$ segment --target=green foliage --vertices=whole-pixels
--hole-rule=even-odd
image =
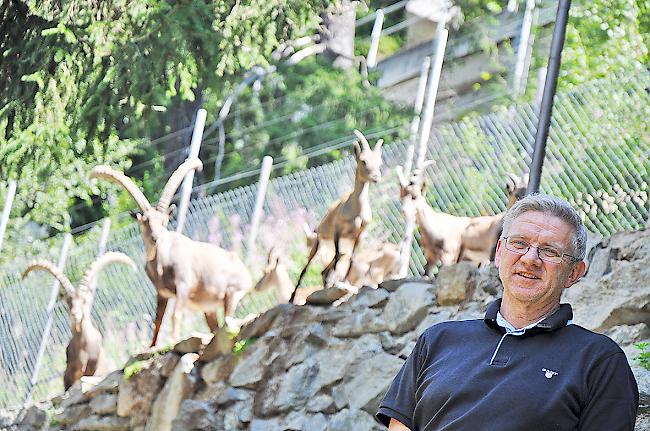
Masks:
[[[650,344],[646,342],[644,343],[639,343],[634,345],[642,352],[635,359],[639,362],[642,367],[650,371],[650,351],[648,348]]]
[[[650,7],[647,0],[579,0],[572,5],[562,57],[559,86],[573,86],[597,78],[605,77],[622,69],[639,68],[649,60],[650,32]]]
[[[232,350],[235,355],[239,355],[241,354],[251,345],[258,339],[257,337],[254,337],[243,340],[236,341]]]
[[[315,27],[319,11],[328,6],[330,0],[240,1],[149,2],[145,0],[105,2],[72,1],[29,3],[18,0],[3,0],[0,4],[0,50],[3,60],[0,64],[0,156],[3,161],[0,177],[18,179],[19,189],[13,214],[66,231],[72,223],[67,211],[75,198],[90,201],[87,173],[94,164],[110,164],[122,169],[129,166],[129,156],[147,141],[136,137],[157,137],[184,104],[202,99],[205,89],[218,97],[224,83],[253,64],[267,64],[272,50],[282,41],[294,38]]]
[[[142,371],[147,361],[135,361],[125,367],[124,370],[124,380],[127,381],[132,377]]]

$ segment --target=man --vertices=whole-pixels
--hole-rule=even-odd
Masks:
[[[498,242],[495,260],[503,286],[503,297],[490,305],[483,320],[451,321],[432,326],[421,335],[413,351],[396,377],[381,403],[377,418],[393,431],[474,430],[575,430],[598,431],[633,430],[639,398],[636,382],[622,350],[606,336],[594,333],[572,323],[572,310],[570,304],[560,304],[561,293],[585,274],[586,230],[579,216],[566,201],[534,193],[522,199],[511,207],[504,219],[502,235]]]

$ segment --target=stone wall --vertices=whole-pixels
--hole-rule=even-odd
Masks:
[[[467,262],[442,269],[435,284],[426,280],[413,279],[385,282],[377,289],[365,287],[338,305],[304,306],[282,305],[268,311],[242,329],[238,340],[249,340],[247,347],[238,353],[231,353],[232,343],[225,334],[195,336],[183,341],[167,352],[146,352],[133,357],[123,370],[115,371],[104,378],[84,378],[62,396],[24,411],[16,419],[9,411],[0,416],[0,426],[15,422],[21,423],[5,429],[38,430],[255,430],[301,430],[318,431],[377,430],[384,429],[372,418],[379,401],[423,330],[435,323],[451,319],[481,318],[489,303],[501,294],[495,267],[477,268]],[[632,344],[650,340],[650,230],[618,234],[595,245],[590,252],[591,266],[586,277],[566,292],[565,301],[574,304],[574,321],[583,326],[606,333],[624,348],[639,384],[642,405],[636,430],[650,430],[650,372],[641,368],[634,359],[640,353]]]

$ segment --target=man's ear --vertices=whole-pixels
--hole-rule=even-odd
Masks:
[[[503,243],[501,238],[499,238],[496,247],[494,259],[495,265],[496,266],[498,267],[500,262],[500,253]]]
[[[571,270],[571,272],[565,283],[565,288],[568,288],[577,282],[586,272],[586,263],[583,261],[579,261],[581,262],[576,263]]]

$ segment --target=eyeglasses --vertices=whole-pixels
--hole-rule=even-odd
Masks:
[[[505,237],[505,245],[506,249],[516,254],[525,255],[529,250],[532,247],[536,248],[539,258],[543,261],[557,264],[561,262],[564,256],[569,257],[575,261],[580,260],[574,256],[573,256],[555,248],[546,246],[533,246],[528,241],[518,238]]]

